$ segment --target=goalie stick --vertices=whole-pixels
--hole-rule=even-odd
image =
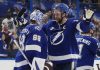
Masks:
[[[13,41],[17,47],[18,49],[21,53],[25,59],[28,63],[31,68],[32,66],[32,64],[31,64],[23,51],[23,49],[22,51],[18,43],[15,38],[11,35],[9,35],[13,40]]]

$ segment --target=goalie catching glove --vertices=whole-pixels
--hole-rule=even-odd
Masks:
[[[83,19],[87,21],[90,21],[94,14],[94,11],[93,11],[89,9],[85,9],[85,13]]]

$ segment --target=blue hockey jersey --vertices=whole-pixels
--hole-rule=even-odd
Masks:
[[[35,58],[44,59],[44,61],[47,57],[47,40],[45,35],[43,31],[39,26],[32,24],[28,25],[22,30],[22,31],[20,35],[20,39],[19,40],[20,46],[21,46],[23,51],[28,59],[31,64],[34,59],[35,61]],[[16,61],[14,62],[16,62],[14,70],[31,70],[31,68],[28,64],[24,57],[23,56],[19,51],[16,56]]]
[[[79,51],[80,51],[81,58],[77,61],[77,67],[86,66],[85,68],[87,67],[88,69],[89,67],[91,68],[93,65],[94,64],[94,59],[95,59],[96,51],[98,47],[98,40],[96,40],[96,39],[90,36],[83,36],[83,35],[78,35],[76,38],[77,39],[78,45],[79,46]],[[87,66],[88,66],[88,67]]]
[[[31,24],[27,26],[22,30],[20,37],[20,43],[24,44],[24,49],[27,53],[28,50],[29,52],[34,50],[34,54],[36,52],[38,52],[42,54],[42,56],[38,55],[40,56],[36,55],[34,55],[33,53],[33,55],[37,57],[46,58],[47,57],[46,52],[47,54],[47,40],[45,35],[43,31],[39,26],[32,24]],[[22,38],[21,39],[21,37],[22,37]],[[44,54],[45,54],[45,55],[44,56]]]
[[[45,25],[43,27],[44,32],[47,34],[48,38],[48,52],[49,56],[48,56],[51,61],[55,63],[62,63],[68,61],[73,61],[71,60],[76,59],[80,57],[78,54],[79,53],[77,43],[75,36],[75,35],[77,31],[77,30],[82,32],[83,30],[84,32],[88,31],[89,23],[90,22],[83,21],[79,22],[78,20],[72,19],[68,19],[64,24],[60,25],[55,21],[51,21],[49,22]]]

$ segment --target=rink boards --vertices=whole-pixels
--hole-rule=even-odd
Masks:
[[[0,59],[0,70],[2,69],[3,70],[13,70],[15,64],[15,60],[13,59]],[[94,66],[94,70],[100,70],[100,58],[96,58],[98,59],[95,59]]]

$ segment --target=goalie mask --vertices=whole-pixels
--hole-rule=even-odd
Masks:
[[[35,21],[36,21],[37,24],[41,24],[42,22],[43,13],[39,10],[34,10],[30,15],[30,20]]]

